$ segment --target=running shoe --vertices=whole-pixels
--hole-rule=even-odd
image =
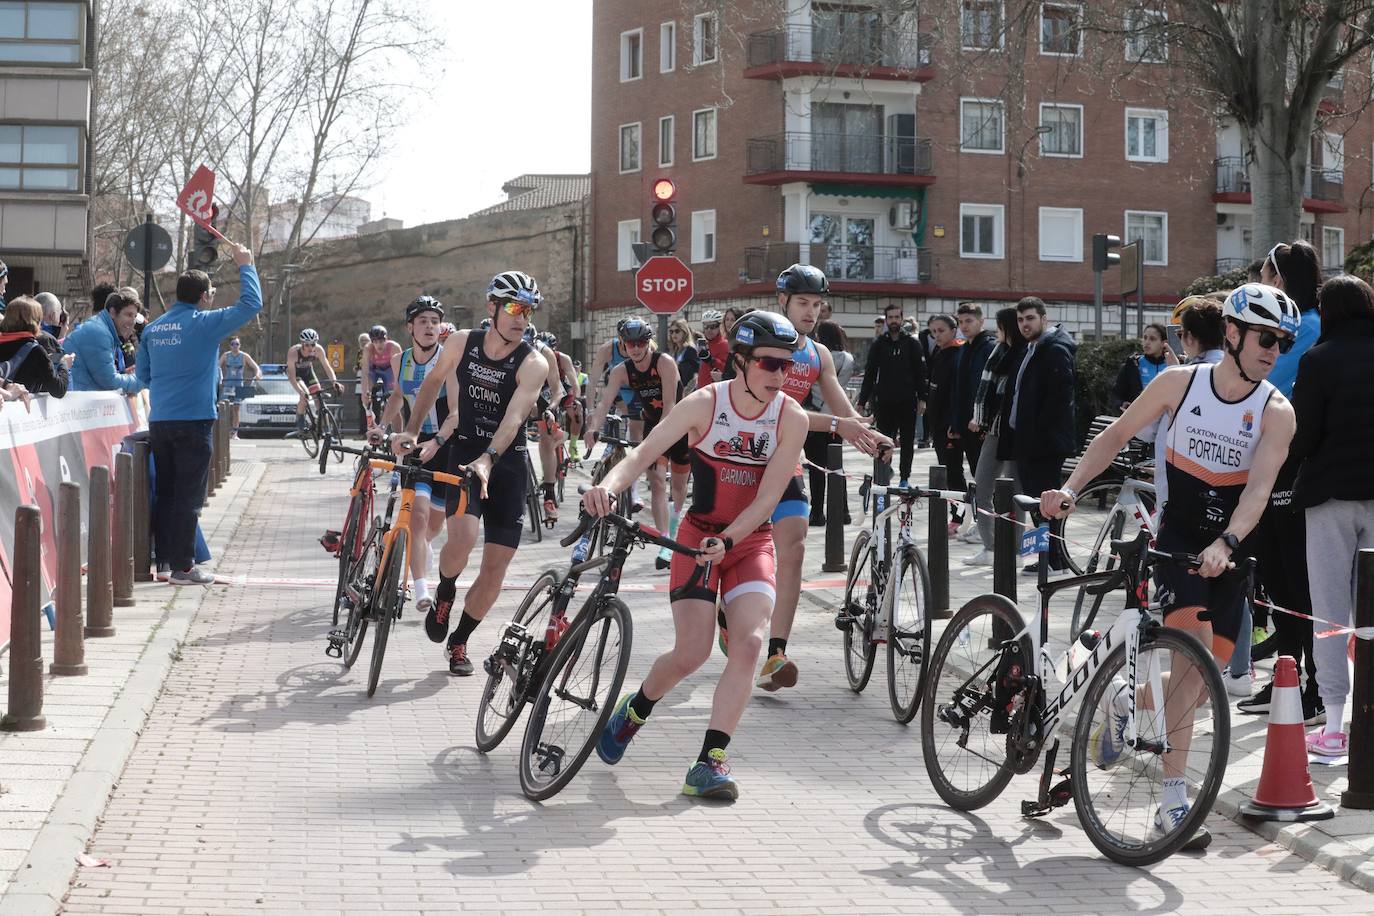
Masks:
[[[1269,712],[1272,699],[1272,682],[1263,687],[1250,698],[1237,703],[1237,711],[1243,714],[1254,715],[1265,714]]]
[[[1253,677],[1251,673],[1247,672],[1239,676],[1234,676],[1223,670],[1223,678],[1228,696],[1246,698],[1250,696],[1253,685]]]
[[[703,798],[736,800],[739,794],[738,784],[730,775],[726,755],[724,749],[713,749],[708,753],[709,760],[705,762],[698,761],[690,768],[681,791],[683,795]]]
[[[462,677],[471,676],[474,672],[474,666],[468,657],[465,643],[449,646],[448,652],[449,658],[449,671],[451,675]]]
[[[1156,830],[1162,833],[1166,833],[1176,829],[1190,811],[1190,805],[1181,805],[1170,809],[1166,814],[1162,806],[1156,809],[1154,823]],[[1198,851],[1207,848],[1212,840],[1212,836],[1205,826],[1199,826],[1193,836],[1180,847],[1180,851]]]
[[[1311,726],[1324,725],[1327,720],[1324,704],[1320,697],[1304,694],[1302,698],[1304,725]]]
[[[425,630],[430,641],[437,643],[443,641],[448,634],[449,624],[453,602],[453,598],[441,600],[437,600],[427,609],[425,617]]]
[[[209,586],[215,583],[214,575],[193,565],[190,569],[171,571],[167,581],[174,586],[190,586],[194,585]]]
[[[1106,716],[1096,726],[1090,737],[1090,758],[1097,767],[1105,770],[1116,766],[1121,760],[1126,749],[1125,736],[1129,718],[1129,711],[1124,695],[1127,685],[1121,682],[1110,700]]]
[[[341,544],[342,538],[342,532],[327,529],[324,535],[319,539],[322,546],[331,554],[337,554]]]
[[[764,664],[756,684],[759,688],[772,692],[784,687],[794,687],[798,678],[798,666],[779,651],[769,658]]]
[[[1347,733],[1339,731],[1328,732],[1324,727],[1315,730],[1307,735],[1306,740],[1307,751],[1311,754],[1326,757],[1337,757],[1346,756],[1349,752],[1349,737]]]
[[[991,550],[984,549],[975,554],[965,558],[961,561],[964,565],[989,567],[994,564],[994,556]]]
[[[416,610],[427,615],[434,605],[434,599],[428,595],[416,601]]]
[[[634,693],[625,693],[617,704],[604,729],[596,745],[596,751],[601,760],[609,765],[615,765],[621,760],[631,740],[646,721],[638,718],[629,706]]]

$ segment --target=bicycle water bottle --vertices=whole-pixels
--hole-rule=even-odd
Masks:
[[[555,647],[562,636],[570,626],[570,622],[564,615],[560,614],[551,617],[546,629],[544,646],[546,651],[550,651]]]

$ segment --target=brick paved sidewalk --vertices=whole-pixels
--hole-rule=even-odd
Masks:
[[[345,470],[321,479],[292,451],[273,461],[221,568],[246,584],[210,590],[89,849],[112,867],[80,871],[64,908],[69,913],[269,913],[678,911],[1011,913],[1152,911],[1220,914],[1274,911],[1310,901],[1331,912],[1369,912],[1374,899],[1325,870],[1219,816],[1210,820],[1216,839],[1205,855],[1179,855],[1145,872],[1104,861],[1086,840],[1070,806],[1039,822],[1020,819],[1018,801],[1033,793],[1034,777],[1019,778],[999,801],[972,815],[946,810],[929,787],[920,760],[918,731],[892,722],[879,676],[862,697],[845,687],[838,638],[823,599],[803,603],[790,651],[802,669],[797,690],[755,696],[730,752],[744,795],[733,807],[695,803],[676,794],[704,730],[719,655],[663,702],[621,765],[611,770],[593,759],[564,793],[541,805],[520,795],[514,764],[520,730],[488,757],[473,749],[473,720],[481,679],[452,680],[411,612],[393,634],[378,695],[366,699],[362,664],[347,674],[323,655],[334,566],[314,539],[343,515]],[[521,548],[501,600],[471,641],[474,659],[487,655],[533,574],[567,555],[548,540]],[[672,635],[664,593],[626,590],[636,629],[628,686],[634,686]],[[627,570],[626,587],[663,583],[649,556],[637,553]],[[810,569],[819,566],[819,531],[812,533]]]

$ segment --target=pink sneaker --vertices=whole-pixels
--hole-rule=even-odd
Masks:
[[[1324,728],[1319,728],[1308,734],[1306,738],[1306,745],[1309,753],[1327,757],[1338,757],[1347,755],[1349,751],[1349,739],[1347,733],[1338,731],[1327,732]]]
[[[951,520],[947,526],[947,532],[949,537],[953,538],[958,534],[962,524],[960,521]]]

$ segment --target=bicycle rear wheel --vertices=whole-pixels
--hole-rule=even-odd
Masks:
[[[524,597],[508,628],[518,623],[526,633],[519,657],[510,658],[504,650],[504,639],[486,662],[488,677],[479,705],[476,724],[476,747],[481,752],[486,753],[494,749],[502,742],[518,719],[532,685],[528,682],[545,656],[546,629],[557,598],[561,577],[556,570],[545,570],[536,580]]]
[[[928,572],[922,555],[916,547],[910,545],[902,549],[898,558],[896,582],[891,583],[887,637],[887,678],[889,699],[894,716],[899,723],[907,724],[914,718],[919,708],[930,652],[931,621],[928,614],[930,589]]]
[[[312,402],[307,404],[305,415],[305,428],[301,433],[301,442],[308,456],[312,458],[317,457],[319,453],[321,433],[320,421],[315,404]]]
[[[1106,857],[1125,865],[1146,866],[1168,857],[1192,837],[1208,815],[1221,786],[1230,750],[1229,702],[1216,663],[1197,638],[1183,631],[1161,627],[1152,635],[1142,639],[1137,658],[1137,681],[1148,686],[1153,671],[1161,674],[1165,710],[1181,696],[1196,697],[1197,706],[1167,724],[1163,714],[1156,714],[1152,688],[1141,689],[1140,707],[1136,711],[1138,735],[1136,748],[1125,745],[1128,708],[1117,693],[1127,685],[1125,645],[1116,647],[1090,681],[1074,730],[1070,766],[1075,808],[1088,838]],[[1160,805],[1166,760],[1180,769],[1189,810],[1176,826]]]
[[[836,622],[843,633],[844,664],[849,687],[855,692],[862,692],[870,679],[876,655],[873,633],[877,615],[877,597],[872,579],[873,553],[869,548],[872,533],[865,528],[857,534],[851,553],[842,608]]]
[[[374,589],[372,604],[373,611],[372,618],[376,624],[371,662],[368,675],[367,696],[372,697],[376,692],[391,624],[399,612],[404,599],[404,568],[406,556],[407,532],[403,529],[397,531],[378,586]]]
[[[966,811],[982,808],[999,796],[1013,775],[1005,733],[993,733],[991,693],[1003,641],[1022,630],[1024,624],[1015,605],[999,595],[982,595],[971,600],[948,622],[930,660],[922,703],[922,749],[926,770],[937,793],[953,808]]]
[[[631,612],[618,597],[608,596],[596,600],[596,606],[583,608],[573,626],[558,645],[536,697],[523,740],[519,766],[520,784],[525,795],[532,800],[544,800],[562,790],[585,762],[615,706],[628,664],[632,638]]]
[[[351,498],[342,535],[338,549],[338,570],[332,617],[332,626],[337,627],[339,622],[339,606],[345,594],[345,587],[349,581],[354,566],[361,554],[363,538],[362,526],[365,515],[363,504],[365,497],[365,493],[359,493]]]
[[[538,485],[531,457],[527,449],[525,456],[527,474],[526,493],[526,505],[529,516],[531,530],[535,537],[536,542],[542,541],[542,497]]]

